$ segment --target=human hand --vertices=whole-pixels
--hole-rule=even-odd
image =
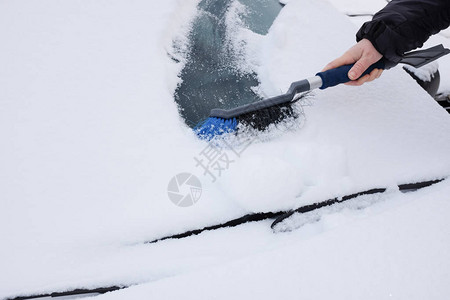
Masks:
[[[331,69],[336,68],[343,65],[354,64],[354,66],[349,70],[348,76],[352,81],[346,83],[347,85],[358,86],[362,85],[363,83],[371,81],[380,77],[383,71],[382,69],[374,69],[371,73],[359,78],[364,72],[367,68],[382,58],[382,54],[377,51],[370,41],[366,39],[363,39],[348,50],[340,57],[327,64],[322,71],[325,71]]]

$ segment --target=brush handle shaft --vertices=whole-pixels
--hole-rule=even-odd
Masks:
[[[353,64],[349,65],[346,65],[333,69],[318,73],[316,75],[321,77],[323,83],[320,89],[327,89],[325,88],[336,86],[336,85],[348,82],[352,80],[348,77],[348,71],[355,65]],[[375,69],[385,69],[385,63],[384,59],[380,59],[379,61],[373,64],[362,74],[360,78],[366,75],[371,73]]]
[[[226,119],[235,118],[242,115],[255,112],[278,105],[284,104],[292,101],[296,94],[306,92],[316,88],[323,89],[337,85],[341,83],[345,83],[350,81],[347,74],[353,65],[347,65],[319,73],[314,77],[313,77],[292,83],[288,91],[284,94],[238,107],[229,110],[221,109],[215,109],[211,110],[210,117],[214,117]],[[385,69],[384,59],[381,60],[369,67],[363,75],[368,74],[374,69]]]
[[[270,98],[255,102],[228,110],[220,109],[212,109],[209,117],[216,117],[226,119],[234,118],[240,116],[244,114],[248,114],[254,112],[264,109],[287,103],[293,100],[294,96],[298,93],[305,92],[310,90],[310,79],[306,79],[292,83],[288,91],[284,94]]]

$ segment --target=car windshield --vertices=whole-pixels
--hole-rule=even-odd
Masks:
[[[200,122],[208,117],[211,109],[216,108],[223,108],[228,109],[262,99],[254,90],[259,84],[256,72],[247,61],[245,50],[247,42],[244,36],[259,35],[265,35],[283,6],[276,0],[202,0],[198,6],[198,14],[193,22],[189,37],[189,44],[186,63],[180,74],[182,81],[178,86],[175,92],[175,100],[179,106],[181,114],[187,125],[194,127]]]

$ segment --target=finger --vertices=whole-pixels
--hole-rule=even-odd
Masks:
[[[369,82],[374,80],[378,78],[379,78],[379,77],[383,71],[382,69],[374,69],[369,75],[369,79],[365,82]]]
[[[363,84],[369,80],[370,76],[371,75],[367,74],[357,80],[353,80],[346,83],[344,84],[351,86],[359,86]]]
[[[377,69],[375,69],[369,74],[367,74],[361,77],[356,80],[349,81],[349,82],[345,84],[347,84],[353,86],[359,86],[367,82],[371,81],[375,79],[377,74]]]
[[[364,57],[362,57],[362,58],[358,60],[350,70],[348,74],[348,76],[351,80],[355,80],[359,78],[367,69],[373,62],[371,60]]]
[[[346,84],[346,85],[353,86],[359,86],[367,82],[373,81],[374,80],[380,77],[383,70],[381,69],[375,69],[369,74],[367,74],[357,80],[351,81],[347,83]]]
[[[336,59],[329,63],[323,68],[321,72],[339,67],[343,65],[351,64],[355,62],[356,61],[352,56],[347,53],[344,53],[342,56]]]
[[[381,75],[383,71],[382,69],[377,69],[377,71],[375,79],[378,79]]]
[[[378,69],[374,69],[369,75],[369,79],[365,82],[369,82],[372,81],[376,79],[379,72]]]
[[[379,71],[377,77],[378,78],[381,76],[384,70],[383,69],[379,69]]]

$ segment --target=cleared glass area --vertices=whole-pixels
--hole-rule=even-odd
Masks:
[[[277,0],[202,0],[198,6],[199,13],[193,23],[189,38],[189,49],[187,54],[188,60],[180,75],[182,82],[175,91],[175,99],[180,108],[180,113],[189,126],[194,127],[200,122],[208,117],[211,109],[216,108],[231,108],[256,101],[261,99],[252,89],[258,86],[257,75],[252,71],[242,71],[237,66],[242,58],[230,44],[230,26],[241,26],[249,29],[254,32],[262,35],[266,34],[282,7]],[[230,24],[230,13],[237,13],[232,9],[237,7],[244,8]]]

